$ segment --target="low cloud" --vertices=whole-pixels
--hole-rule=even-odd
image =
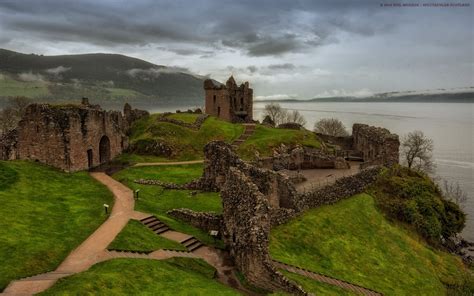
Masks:
[[[44,81],[44,77],[40,74],[37,74],[33,73],[30,71],[31,72],[22,73],[18,74],[18,78],[20,81],[29,82],[35,82]]]
[[[343,89],[337,89],[327,90],[320,93],[315,96],[313,96],[317,98],[332,97],[368,97],[373,95],[374,94],[370,89],[364,88],[362,89],[351,91],[347,91]]]
[[[191,75],[197,78],[202,78],[206,76],[197,75],[191,72],[188,68],[180,67],[162,67],[160,68],[153,68],[145,69],[135,68],[127,70],[125,74],[130,76],[134,78],[138,78],[144,80],[152,80],[157,78],[163,74],[179,74],[179,73]]]
[[[51,74],[56,76],[68,71],[71,70],[71,67],[65,67],[61,65],[55,68],[52,68],[45,70],[46,73]]]
[[[297,99],[298,97],[298,95],[294,94],[272,94],[274,95],[260,96],[256,96],[256,100],[266,101],[279,100]]]

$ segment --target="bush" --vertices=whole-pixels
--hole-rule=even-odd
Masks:
[[[451,237],[455,234],[461,232],[465,225],[466,219],[466,215],[457,204],[451,201],[444,199],[439,188],[429,177],[421,173],[399,166],[385,170],[373,188],[373,194],[376,198],[378,206],[390,217],[409,224],[413,226],[417,232],[427,239],[430,242],[437,244],[441,243],[442,239]]]

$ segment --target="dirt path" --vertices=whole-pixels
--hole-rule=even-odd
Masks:
[[[43,291],[52,286],[58,279],[69,275],[87,270],[96,263],[104,260],[105,253],[104,251],[117,235],[125,226],[134,213],[133,209],[134,205],[133,192],[127,187],[103,173],[91,173],[91,176],[106,186],[114,194],[115,202],[109,217],[104,223],[77,248],[71,252],[55,271],[42,274],[31,277],[13,281],[9,284],[2,294],[7,295],[32,295]]]
[[[133,191],[104,173],[96,172],[90,175],[107,187],[114,194],[115,202],[109,217],[101,226],[80,245],[68,255],[55,271],[49,272],[18,280],[12,281],[0,295],[31,295],[42,292],[51,287],[61,278],[87,270],[94,264],[116,258],[136,258],[162,260],[174,257],[182,257],[201,258],[217,269],[218,280],[222,283],[249,295],[254,295],[239,283],[235,275],[234,268],[226,252],[206,246],[201,247],[193,252],[165,250],[158,250],[149,254],[144,254],[129,252],[108,251],[107,247],[127,224],[130,219],[140,220],[151,215],[134,210],[134,204]],[[187,234],[169,230],[159,235],[180,243],[191,236]]]
[[[174,165],[178,165],[197,164],[204,163],[204,160],[193,160],[191,161],[170,162],[149,162],[137,163],[133,165],[133,167],[150,166],[161,166]]]

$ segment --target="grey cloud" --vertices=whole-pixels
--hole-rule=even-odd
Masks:
[[[310,47],[336,42],[338,38],[331,38],[337,28],[356,34],[370,34],[368,26],[361,26],[355,21],[344,21],[346,14],[377,6],[368,2],[352,5],[342,1],[335,1],[330,5],[313,1],[218,1],[205,0],[198,3],[186,1],[154,1],[150,0],[132,1],[105,1],[101,2],[89,0],[75,1],[46,0],[42,1],[26,0],[19,1],[5,0],[0,2],[0,29],[6,40],[20,36],[26,39],[31,38],[73,42],[81,42],[110,47],[125,45],[144,46],[150,44],[165,44],[169,42],[183,43],[190,46],[167,48],[178,55],[194,55],[204,57],[210,57],[214,51],[236,49],[250,56],[269,56],[301,51]],[[321,18],[315,18],[316,25],[301,24],[296,21],[302,13],[313,15],[325,15]],[[296,36],[297,31],[302,34]]]
[[[274,70],[292,70],[296,68],[296,66],[294,64],[290,63],[286,63],[282,64],[274,64],[267,66],[269,69]]]

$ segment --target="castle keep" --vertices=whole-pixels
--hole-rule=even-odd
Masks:
[[[105,111],[98,105],[90,105],[87,99],[83,99],[82,105],[66,105],[32,104],[28,106],[22,119],[19,123],[18,128],[9,134],[8,141],[2,141],[0,147],[2,159],[25,159],[37,161],[56,167],[69,172],[93,168],[110,160],[119,154],[128,147],[128,140],[126,133],[132,121],[148,113],[146,111],[134,110],[126,103],[123,116],[120,111]]]
[[[231,76],[224,85],[210,79],[205,80],[204,84],[205,96],[205,113],[210,115],[215,116],[227,121],[234,122],[253,122],[253,90],[249,87],[249,83],[245,82],[238,87],[233,77]]]

